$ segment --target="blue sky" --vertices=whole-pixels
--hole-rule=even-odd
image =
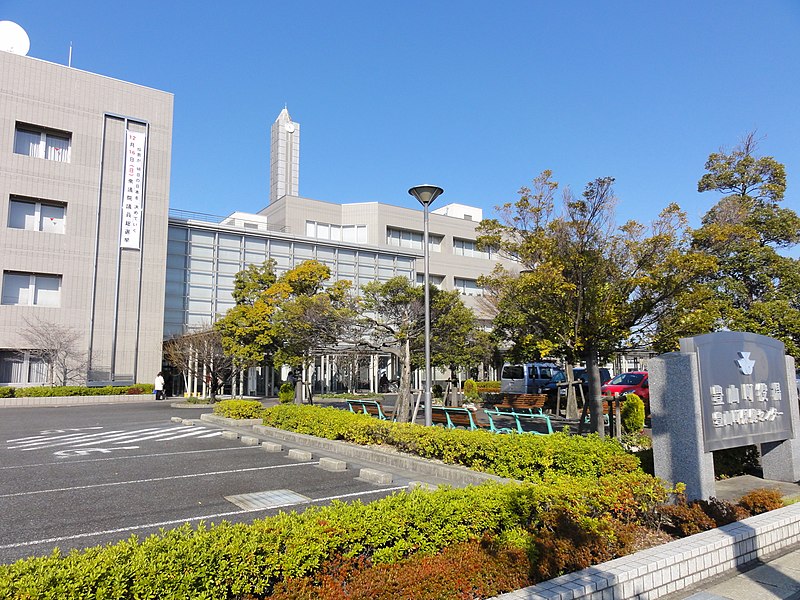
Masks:
[[[73,42],[73,67],[169,91],[175,94],[171,192],[171,207],[223,215],[234,209],[255,212],[268,203],[269,127],[285,104],[301,128],[300,194],[334,202],[380,202],[418,207],[405,190],[416,183],[435,183],[446,189],[437,206],[453,201],[480,206],[490,215],[494,206],[517,199],[517,190],[545,168],[554,170],[554,179],[580,193],[586,182],[601,176],[615,176],[619,222],[633,217],[648,222],[669,202],[679,202],[694,223],[719,197],[695,191],[709,152],[733,146],[751,129],[764,138],[759,149],[786,164],[789,179],[786,206],[797,210],[800,131],[800,1],[786,0],[545,2],[523,1],[334,1],[171,2],[144,0],[132,3],[0,0],[0,19],[22,24],[31,38],[30,56],[65,64]]]

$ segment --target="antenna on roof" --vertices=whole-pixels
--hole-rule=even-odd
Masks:
[[[30,41],[28,36],[24,29],[19,25],[11,21],[0,21],[0,50],[24,56],[27,55],[30,48]]]
[[[72,48],[73,50],[72,42],[70,42],[69,50],[68,63],[68,67],[71,67],[72,57]]]

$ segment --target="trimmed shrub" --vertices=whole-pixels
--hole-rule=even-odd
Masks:
[[[369,399],[373,398],[377,399],[382,398],[382,394],[373,393],[329,393],[319,394],[319,397],[325,399]]]
[[[97,387],[75,386],[52,386],[20,387],[14,388],[14,397],[62,397],[85,396],[136,394],[151,394],[153,391],[153,384],[140,384],[132,386],[107,386]],[[132,389],[139,390],[134,392],[128,391]]]
[[[637,433],[643,430],[645,422],[645,410],[644,403],[638,395],[629,392],[626,397],[621,409],[621,418],[623,431],[629,433]]]
[[[688,503],[682,502],[675,505],[666,505],[661,508],[661,513],[666,519],[665,530],[669,533],[684,537],[712,529],[716,527],[714,520],[705,513],[700,505],[696,502]]]
[[[578,528],[593,529],[604,514],[614,518],[641,510],[638,499],[651,497],[653,480],[640,473],[606,475],[599,478],[555,478],[547,484],[488,484],[462,489],[440,489],[432,493],[421,490],[397,493],[368,504],[335,502],[327,506],[312,506],[302,513],[282,513],[247,524],[222,523],[193,529],[189,524],[139,540],[134,536],[123,542],[62,555],[58,550],[45,557],[25,559],[10,565],[0,565],[0,597],[53,599],[114,598],[196,598],[219,599],[268,595],[278,581],[310,576],[321,571],[331,560],[363,557],[375,565],[396,563],[412,556],[432,555],[449,546],[500,534],[507,530],[526,531],[535,537],[545,528],[550,514],[567,513]]]
[[[500,393],[500,381],[479,381],[475,383],[480,394],[481,393]]]
[[[629,524],[625,524],[607,517],[603,518],[581,517],[571,514],[569,510],[563,510],[548,512],[544,517],[544,528],[535,541],[537,559],[532,566],[532,574],[535,580],[547,580],[567,572],[574,571],[630,553],[634,543],[636,526]]]
[[[540,480],[552,472],[575,476],[596,476],[617,471],[624,473],[638,471],[638,460],[629,454],[614,440],[603,440],[596,436],[571,436],[563,432],[545,436],[509,434],[500,435],[485,431],[470,431],[458,429],[428,428],[420,425],[394,423],[329,407],[282,405],[267,409],[264,415],[264,425],[330,439],[337,439],[359,444],[387,444],[405,452],[426,458],[437,459],[449,464],[456,464],[504,477],[527,481]]]
[[[265,409],[259,401],[253,400],[241,400],[234,399],[230,400],[224,400],[214,404],[213,413],[224,417],[235,419],[256,419],[262,417]]]
[[[437,383],[432,386],[431,391],[433,397],[439,399],[443,398],[444,392],[443,387],[439,384]]]
[[[531,583],[528,574],[530,563],[524,553],[516,548],[502,547],[486,537],[480,541],[471,541],[453,545],[434,556],[415,556],[400,562],[388,565],[373,565],[363,557],[337,560],[326,566],[319,576],[282,581],[270,596],[270,600],[342,600],[360,598],[375,600],[394,600],[398,598],[430,599],[437,598],[486,598],[527,586]]]
[[[0,398],[10,398],[14,397],[14,389],[13,387],[5,386],[0,386]]]
[[[765,512],[783,507],[784,503],[781,493],[776,489],[772,489],[760,488],[749,492],[742,496],[738,503],[738,505],[753,515],[761,514]]]
[[[476,382],[472,379],[467,379],[464,383],[463,390],[465,398],[469,401],[473,402],[478,401],[480,397],[477,386]]]
[[[295,389],[293,385],[289,382],[284,382],[280,387],[278,397],[280,402],[285,404],[293,402],[295,398]]]

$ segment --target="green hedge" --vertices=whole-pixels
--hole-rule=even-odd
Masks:
[[[230,400],[224,400],[215,404],[213,410],[214,414],[233,419],[246,419],[261,418],[265,410],[261,402],[254,400],[239,400],[234,399]]]
[[[49,599],[118,598],[190,598],[225,599],[268,594],[279,580],[313,574],[336,557],[367,556],[377,563],[390,563],[418,553],[434,554],[453,543],[480,538],[485,534],[535,539],[546,516],[558,511],[571,515],[580,528],[596,531],[603,520],[612,516],[624,519],[651,509],[656,498],[664,498],[665,493],[652,478],[637,473],[608,475],[598,479],[556,479],[548,485],[507,485],[491,484],[463,489],[443,489],[433,492],[415,491],[395,494],[368,504],[335,502],[328,506],[312,507],[302,513],[283,513],[248,524],[201,525],[196,529],[187,525],[139,540],[135,536],[116,544],[63,554],[57,551],[46,557],[31,558],[0,567],[0,597]]]
[[[327,393],[319,394],[319,397],[323,399],[361,399],[382,398],[381,394],[368,392],[370,393]]]
[[[421,457],[465,466],[475,470],[524,481],[537,481],[553,474],[594,477],[613,472],[631,472],[640,470],[638,460],[626,452],[616,440],[610,439],[603,440],[596,436],[572,436],[562,432],[547,436],[508,434],[496,434],[486,431],[473,431],[388,422],[330,407],[326,408],[304,405],[283,405],[266,409],[264,416],[265,425],[320,437],[341,440],[359,444],[385,444]]]
[[[11,395],[4,396],[0,391],[0,397],[52,397],[114,395],[139,394],[153,394],[153,384],[136,384],[132,386],[109,386],[97,387],[75,386],[48,386],[26,387],[2,388],[0,390],[10,389]]]
[[[500,392],[500,381],[475,381],[479,393],[480,392]]]

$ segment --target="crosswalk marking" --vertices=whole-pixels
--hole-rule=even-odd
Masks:
[[[8,450],[29,451],[56,448],[66,448],[87,449],[93,446],[104,445],[114,446],[135,444],[144,441],[169,441],[191,437],[202,438],[209,438],[221,436],[222,430],[211,430],[206,427],[199,426],[167,425],[169,426],[150,427],[127,431],[117,429],[105,431],[96,431],[97,427],[88,427],[84,429],[92,431],[81,431],[74,433],[65,433],[61,430],[46,431],[38,435],[6,440]]]

